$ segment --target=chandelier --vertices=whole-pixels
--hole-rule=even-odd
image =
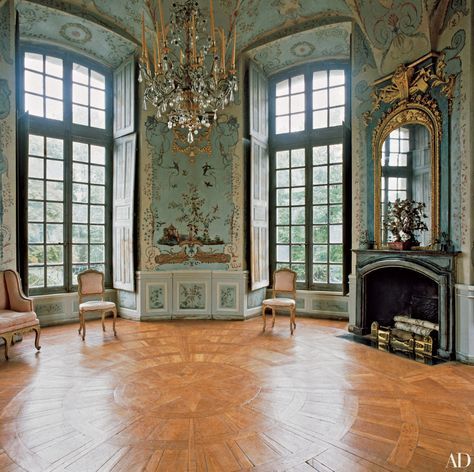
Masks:
[[[223,28],[216,28],[214,19],[213,0],[210,0],[210,29],[208,34],[207,18],[203,17],[197,0],[186,0],[182,3],[173,2],[169,23],[165,25],[161,1],[145,0],[145,4],[153,26],[151,30],[145,27],[145,17],[142,13],[142,51],[140,62],[139,82],[144,82],[144,110],[150,103],[156,110],[156,119],[164,118],[168,120],[168,129],[179,128],[187,130],[187,141],[191,144],[201,128],[209,128],[217,118],[217,112],[234,100],[234,93],[238,90],[235,62],[236,46],[236,22],[239,0],[231,16],[229,32],[227,38]],[[227,48],[232,40],[233,42],[230,61],[226,61]],[[153,48],[148,48],[148,35],[151,31]]]

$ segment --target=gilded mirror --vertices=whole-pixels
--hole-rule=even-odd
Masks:
[[[438,235],[439,219],[439,167],[440,121],[438,116],[428,107],[422,104],[402,104],[384,116],[374,132],[373,150],[374,168],[374,231],[375,241],[378,248],[384,247],[391,239],[383,224],[389,202],[393,202],[398,198],[402,200],[407,199],[425,204],[426,224],[429,230],[416,235],[421,247],[427,248],[433,245]]]

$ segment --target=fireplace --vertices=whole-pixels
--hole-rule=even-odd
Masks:
[[[450,358],[454,353],[454,313],[453,300],[455,255],[428,251],[355,250],[357,258],[356,291],[356,308],[355,319],[348,329],[357,334],[365,335],[370,333],[372,323],[376,322],[381,326],[394,326],[393,316],[402,315],[439,325],[437,354],[441,357]]]

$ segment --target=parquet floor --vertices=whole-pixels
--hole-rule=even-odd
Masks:
[[[474,368],[456,363],[426,366],[338,338],[345,328],[345,323],[299,318],[295,336],[290,337],[287,319],[278,318],[274,329],[261,334],[261,319],[244,322],[184,321],[141,323],[119,320],[117,340],[109,332],[103,334],[98,322],[89,322],[85,343],[78,337],[76,325],[46,328],[42,333],[42,351],[36,355],[31,335],[12,348],[10,362],[0,361],[0,471],[55,471],[234,471],[254,468],[259,471],[399,471],[445,471],[450,452],[474,454]]]

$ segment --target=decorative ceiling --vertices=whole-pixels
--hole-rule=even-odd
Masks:
[[[90,57],[110,67],[116,67],[126,58],[135,52],[136,44],[123,36],[98,23],[74,15],[70,13],[46,6],[23,0],[17,4],[20,21],[20,36],[22,40],[37,41],[48,44],[57,45]]]
[[[465,6],[466,1],[431,0],[214,0],[216,25],[228,29],[230,15],[238,1],[242,1],[237,24],[238,35],[236,48],[241,52],[250,50],[281,38],[331,24],[349,22],[357,25],[364,48],[370,48],[369,56],[373,56],[375,65],[380,72],[390,72],[401,60],[410,61],[424,53],[436,48],[436,39],[449,22],[454,22]],[[130,50],[130,43],[138,45],[140,40],[141,14],[144,9],[144,0],[19,0],[21,37],[53,42],[93,55],[100,60],[112,65],[118,62],[124,51]],[[209,0],[198,0],[204,15],[209,16]],[[173,0],[162,0],[165,17]],[[307,41],[319,50],[323,54],[323,46]],[[67,24],[81,25],[75,27]]]
[[[249,56],[259,64],[267,75],[271,75],[282,70],[292,66],[312,61],[334,59],[349,59],[350,55],[350,36],[352,28],[352,24],[348,22],[344,22],[331,25],[324,26],[269,42],[250,51]]]

